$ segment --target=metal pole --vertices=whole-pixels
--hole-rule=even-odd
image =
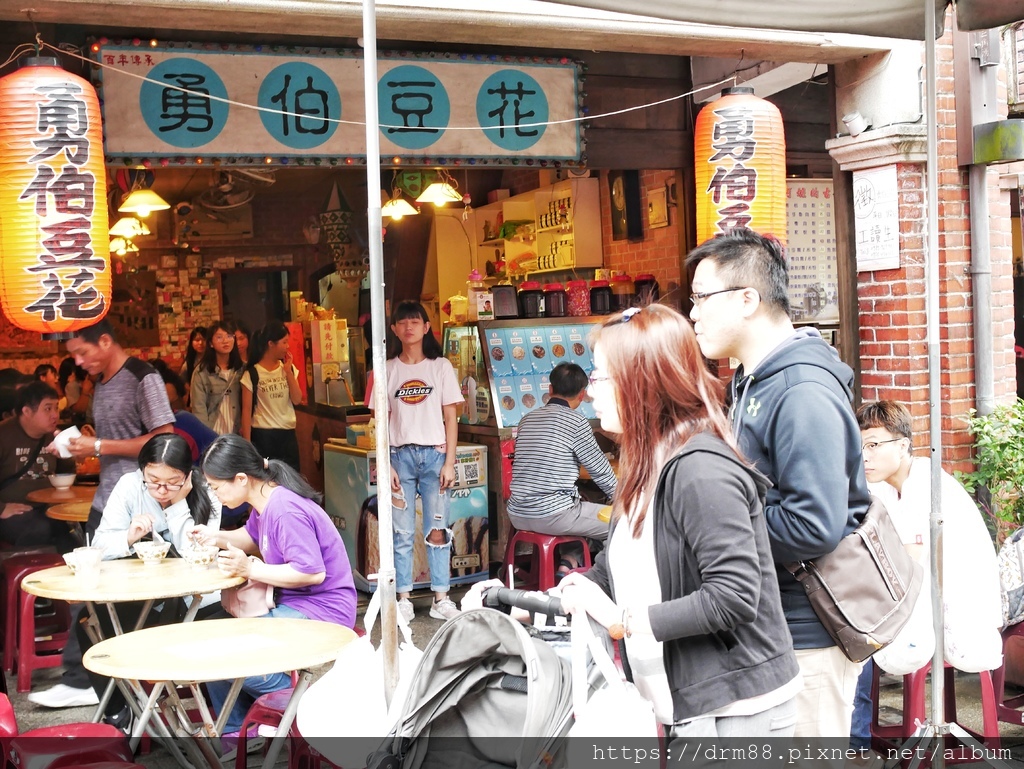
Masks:
[[[381,594],[381,620],[386,702],[389,706],[398,681],[398,644],[396,592],[390,486],[391,468],[389,459],[386,360],[386,316],[384,285],[380,165],[376,20],[375,0],[363,0],[364,99],[365,109],[367,200],[371,326],[372,337],[371,348],[374,376],[373,403],[378,425],[376,432],[376,455],[378,502],[378,529],[380,558],[377,587]]]
[[[944,663],[943,609],[939,586],[939,544],[942,530],[941,507],[941,474],[942,442],[941,431],[940,318],[939,302],[940,274],[938,226],[937,91],[937,63],[935,45],[935,4],[930,0],[923,0],[925,7],[925,26],[927,126],[926,195],[927,215],[926,282],[926,331],[928,355],[931,495],[930,526],[930,578],[935,644],[931,673],[931,703],[930,718],[937,747],[932,761],[936,769],[943,769],[945,763],[941,742],[948,731],[943,707]]]

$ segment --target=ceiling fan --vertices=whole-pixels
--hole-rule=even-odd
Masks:
[[[210,211],[221,212],[237,209],[250,203],[254,196],[256,187],[268,187],[274,184],[276,180],[273,171],[257,169],[234,168],[228,171],[216,171],[210,187],[199,196],[197,202],[204,208]]]

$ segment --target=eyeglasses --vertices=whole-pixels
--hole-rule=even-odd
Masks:
[[[185,482],[175,483],[152,482],[147,480],[143,480],[142,484],[144,488],[150,491],[155,491],[176,492],[184,488]]]
[[[864,454],[872,453],[881,445],[890,443],[902,440],[902,438],[898,437],[889,440],[869,442],[862,445],[862,450]]]
[[[594,385],[599,382],[607,381],[611,378],[606,375],[597,375],[591,374],[588,379],[590,385]]]
[[[690,293],[690,299],[693,305],[698,307],[708,298],[715,295],[724,293],[733,292],[741,290],[745,290],[746,287],[731,287],[709,292]]]

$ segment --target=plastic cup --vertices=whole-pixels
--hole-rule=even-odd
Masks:
[[[75,564],[73,568],[79,584],[84,588],[88,589],[95,588],[99,581],[103,550],[96,547],[80,547],[73,550]]]

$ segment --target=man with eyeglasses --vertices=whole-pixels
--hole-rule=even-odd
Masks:
[[[814,328],[795,329],[789,316],[788,277],[783,245],[778,240],[741,228],[705,242],[687,256],[687,265],[694,267],[691,317],[703,355],[710,359],[737,358],[740,363],[728,391],[729,415],[741,450],[774,483],[767,493],[764,513],[773,550],[785,614],[805,683],[797,698],[796,738],[849,737],[854,694],[860,665],[847,660],[818,619],[801,585],[789,573],[784,564],[816,558],[833,551],[843,536],[855,530],[856,517],[865,513],[870,502],[861,455],[860,433],[852,407],[853,373]]]

